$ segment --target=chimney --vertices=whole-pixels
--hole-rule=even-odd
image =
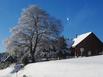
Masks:
[[[78,35],[77,33],[75,37],[76,37],[77,39]]]

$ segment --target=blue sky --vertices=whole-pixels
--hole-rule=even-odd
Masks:
[[[9,29],[13,27],[18,21],[19,16],[20,18],[20,14],[22,10],[23,9],[27,7],[32,4],[35,4],[39,6],[48,12],[50,15],[55,17],[61,20],[63,24],[64,28],[63,35],[66,37],[72,38],[75,37],[76,34],[80,34],[91,31],[94,32],[103,42],[103,0],[0,0],[0,52],[6,51],[5,50],[4,43],[3,43],[6,38],[11,35],[10,34]],[[69,18],[69,21],[67,21],[67,18]]]

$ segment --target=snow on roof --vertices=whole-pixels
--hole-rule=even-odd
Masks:
[[[88,32],[86,33],[85,33],[81,35],[77,36],[78,37],[73,39],[74,43],[73,43],[72,47],[75,47],[76,46],[88,36],[93,32]]]

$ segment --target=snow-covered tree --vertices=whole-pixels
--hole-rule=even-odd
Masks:
[[[37,6],[33,5],[30,6],[24,10],[23,11],[20,16],[19,21],[16,26],[12,28],[11,32],[12,32],[11,36],[6,40],[6,43],[7,51],[11,51],[13,53],[17,53],[15,54],[22,57],[28,55],[29,53],[31,57],[33,62],[35,62],[35,56],[36,54],[42,47],[47,46],[46,43],[47,42],[49,43],[50,40],[55,39],[57,38],[62,30],[62,26],[60,21],[59,20],[48,15],[48,13],[42,9]]]

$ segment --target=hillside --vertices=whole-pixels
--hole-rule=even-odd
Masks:
[[[103,77],[103,55],[101,56],[88,57],[80,58],[70,59],[62,60],[52,61],[44,62],[36,63],[28,64],[28,65],[23,68],[25,69],[23,69],[17,73],[18,76],[17,77],[23,77],[23,75],[27,75],[27,77]],[[13,66],[10,66],[9,68],[2,70],[0,70],[0,77],[16,77],[16,75],[17,74],[13,74],[9,73],[13,70]]]

